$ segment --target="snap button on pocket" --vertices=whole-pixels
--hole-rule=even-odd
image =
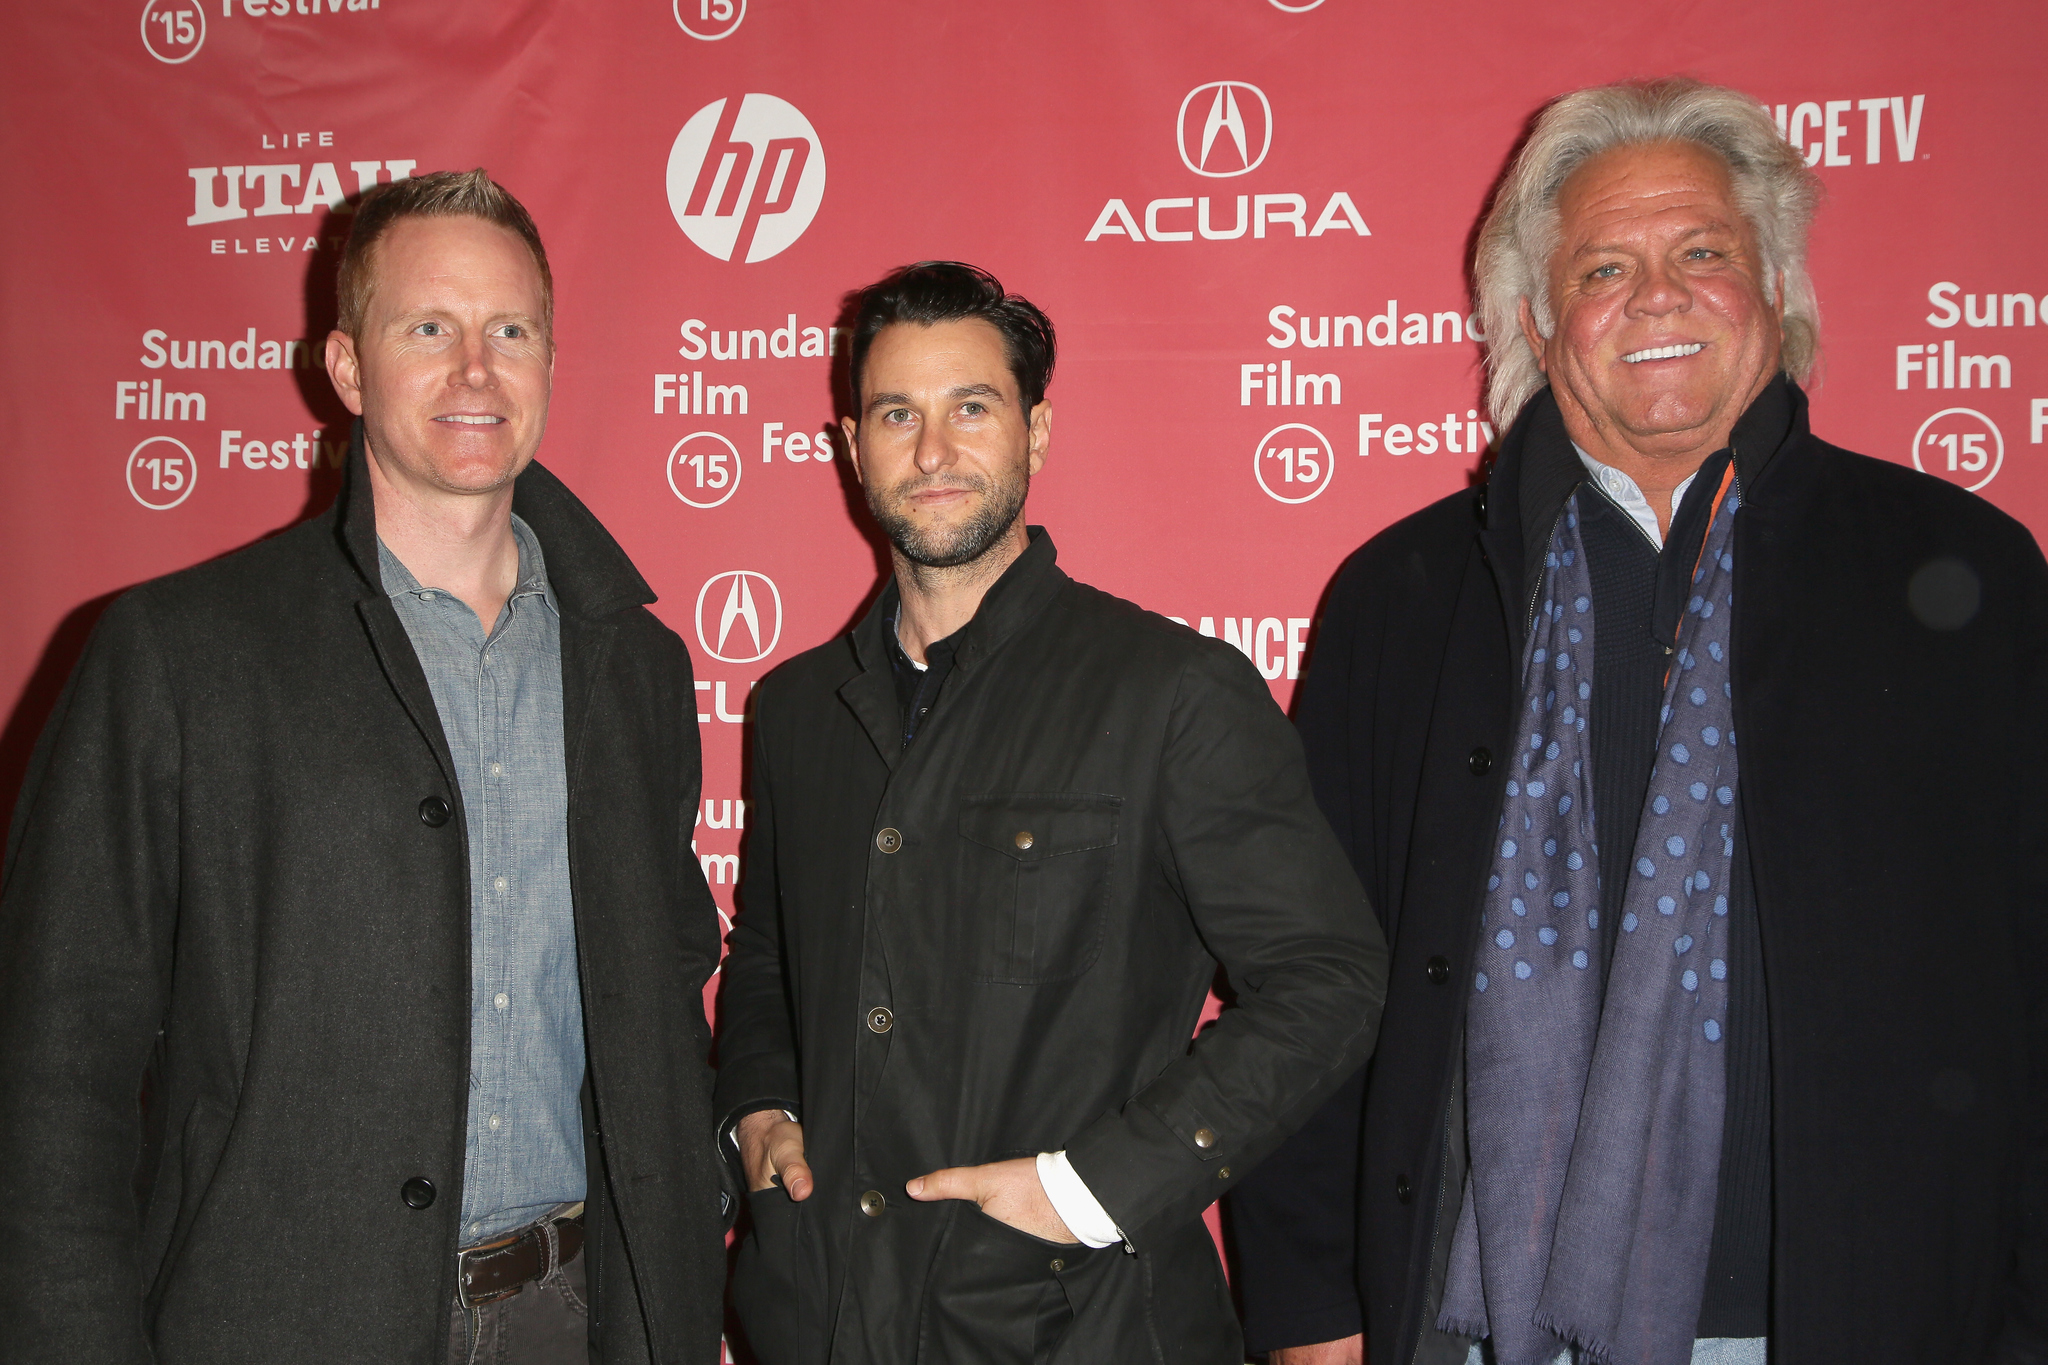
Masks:
[[[1034,845],[1034,838],[1029,830],[1018,832],[1014,839],[1015,846],[1020,850],[1029,850]]]
[[[900,850],[903,841],[900,832],[893,828],[885,828],[876,835],[876,846],[881,853],[892,854]]]
[[[1206,1150],[1212,1148],[1216,1142],[1216,1136],[1212,1130],[1206,1127],[1197,1128],[1193,1136],[1196,1147]]]
[[[877,1006],[867,1014],[867,1027],[876,1034],[887,1034],[893,1026],[893,1012],[886,1007]]]

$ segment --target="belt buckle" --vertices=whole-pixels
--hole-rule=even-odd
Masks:
[[[507,1290],[490,1292],[477,1296],[471,1296],[468,1270],[472,1262],[514,1248],[528,1235],[538,1229],[531,1229],[490,1244],[458,1250],[456,1256],[457,1297],[459,1305],[466,1310],[509,1298],[524,1288],[524,1282]]]

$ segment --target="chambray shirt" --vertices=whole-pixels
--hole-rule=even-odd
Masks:
[[[559,617],[539,542],[516,515],[511,521],[519,555],[518,583],[488,638],[471,608],[447,591],[423,586],[380,541],[380,577],[422,665],[455,766],[467,825],[471,892],[471,1054],[460,1240],[464,1246],[490,1240],[586,1196],[586,1173],[580,1103],[585,1051],[566,838],[567,808]]]

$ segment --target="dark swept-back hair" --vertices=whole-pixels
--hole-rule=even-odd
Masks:
[[[410,217],[474,217],[506,229],[520,237],[533,256],[541,281],[543,315],[539,322],[551,348],[553,295],[551,272],[538,230],[525,207],[480,167],[467,172],[443,171],[407,178],[374,187],[362,196],[340,261],[337,280],[338,328],[360,341],[362,325],[374,282],[374,247],[397,222]]]
[[[984,270],[960,262],[924,261],[900,268],[857,293],[849,361],[854,415],[860,415],[864,363],[873,340],[885,327],[897,323],[931,324],[977,318],[995,327],[1004,340],[1010,368],[1017,382],[1026,416],[1042,400],[1053,374],[1056,346],[1053,324],[1040,309],[1019,295],[1006,293],[1000,281]]]

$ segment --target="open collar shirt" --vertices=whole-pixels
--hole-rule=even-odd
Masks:
[[[585,1197],[586,1173],[580,1104],[585,1052],[567,843],[567,789],[563,721],[560,618],[537,537],[517,515],[511,519],[519,557],[518,582],[488,636],[475,612],[451,592],[422,584],[379,540],[380,577],[420,661],[457,771],[470,863],[471,975],[470,1070],[461,1235],[464,1246],[490,1241]]]

